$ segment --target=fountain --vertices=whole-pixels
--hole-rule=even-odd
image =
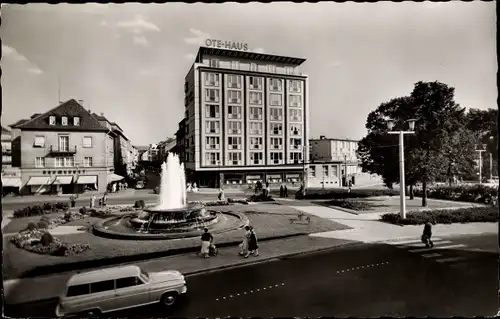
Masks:
[[[208,227],[213,234],[225,232],[243,227],[248,224],[248,218],[243,214],[236,212],[228,212],[224,213],[208,210],[201,204],[187,203],[185,170],[177,155],[169,153],[166,162],[161,165],[161,179],[158,203],[153,207],[148,207],[139,212],[120,217],[111,218],[94,225],[93,233],[100,236],[123,239],[173,239],[200,236],[203,232],[203,228]]]
[[[217,222],[218,216],[214,213],[208,212],[203,205],[197,204],[188,204],[186,196],[186,185],[184,164],[180,162],[179,157],[173,153],[169,153],[166,162],[162,163],[161,168],[161,180],[158,205],[152,208],[145,209],[143,214],[140,214],[135,218],[130,219],[130,224],[135,228],[146,232],[160,230],[167,230],[171,229],[182,230],[187,230],[199,227],[200,220],[205,225],[209,225]]]

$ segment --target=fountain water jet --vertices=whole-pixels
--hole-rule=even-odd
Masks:
[[[130,219],[130,223],[134,228],[148,232],[151,230],[188,229],[196,228],[200,221],[206,225],[216,223],[218,218],[216,214],[212,214],[205,209],[203,205],[191,204],[187,204],[186,191],[186,184],[184,164],[180,162],[179,157],[173,153],[169,153],[166,163],[161,164],[161,181],[159,195],[159,203],[155,207],[148,209],[144,209],[145,213],[141,214],[135,218]]]

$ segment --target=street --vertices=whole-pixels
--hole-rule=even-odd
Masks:
[[[365,244],[334,249],[326,252],[303,255],[271,262],[187,277],[188,300],[169,312],[162,311],[156,306],[142,307],[110,314],[114,317],[162,317],[166,316],[207,317],[238,316],[242,317],[301,316],[369,317],[374,316],[463,316],[467,317],[496,315],[498,308],[498,235],[482,235],[478,236],[435,238],[435,248],[427,250],[420,244],[410,240],[389,243]],[[6,314],[17,317],[40,316],[52,316],[56,301],[41,303],[11,307],[6,304]]]

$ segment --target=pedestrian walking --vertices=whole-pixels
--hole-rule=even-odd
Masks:
[[[218,200],[221,201],[225,201],[224,189],[223,191],[222,186],[219,190]]]
[[[280,198],[283,198],[284,196],[284,189],[283,184],[281,184],[280,189]]]
[[[91,209],[95,207],[95,204],[96,198],[95,194],[92,194],[90,200],[90,207]]]
[[[288,196],[288,190],[286,185],[284,185],[284,197],[287,198]]]
[[[249,249],[249,253],[255,256],[255,257],[259,256],[258,248],[257,237],[254,229],[252,226],[248,226],[250,227],[250,233],[248,249]]]
[[[270,193],[270,189],[269,182],[266,182],[265,197],[269,197]]]
[[[428,223],[425,223],[423,233],[421,237],[422,242],[426,245],[427,248],[431,248],[434,246],[432,240],[431,241],[432,233],[432,225],[430,222],[426,222]]]
[[[102,198],[102,207],[106,207],[107,203],[107,193],[104,193],[103,197]]]
[[[76,205],[76,197],[73,195],[70,196],[70,201],[71,207],[75,207]]]
[[[203,257],[208,258],[210,257],[209,253],[210,251],[210,247],[212,244],[213,240],[213,236],[208,232],[208,228],[204,228],[204,232],[201,237],[201,250],[200,252]]]
[[[245,232],[244,234],[242,243],[240,245],[241,250],[240,251],[239,255],[243,256],[246,258],[248,258],[249,254],[248,245],[249,245],[250,233],[250,228],[247,224],[247,226],[245,226]]]

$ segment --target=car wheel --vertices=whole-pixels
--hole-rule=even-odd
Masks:
[[[170,308],[174,306],[177,302],[177,297],[178,297],[176,293],[172,293],[172,292],[170,293],[166,293],[162,296],[161,300],[161,304],[163,307]]]

